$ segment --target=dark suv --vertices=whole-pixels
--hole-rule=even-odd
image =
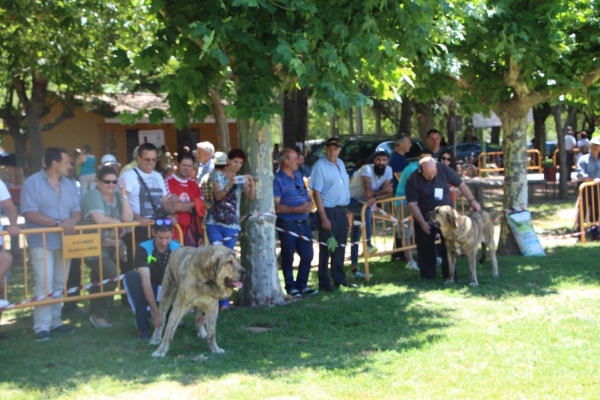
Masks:
[[[370,163],[375,150],[382,147],[391,156],[394,151],[394,140],[374,137],[362,137],[347,141],[342,147],[339,157],[344,161],[348,174],[351,176],[357,168],[365,164]],[[411,138],[412,146],[410,151],[405,155],[409,161],[417,160],[419,154],[424,147],[420,140]]]

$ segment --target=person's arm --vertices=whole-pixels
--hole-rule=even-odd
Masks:
[[[462,195],[466,198],[470,205],[475,211],[479,211],[481,210],[481,206],[476,200],[470,189],[466,184],[467,183],[463,182],[458,186],[458,189]]]
[[[124,181],[119,183],[118,196],[120,197],[121,205],[121,221],[126,222],[130,222],[134,220],[134,214],[129,203],[128,196]]]
[[[275,210],[277,214],[295,214],[293,213],[305,214],[310,212],[312,208],[312,203],[309,201],[301,204],[297,206],[290,206],[281,204],[281,197],[274,197],[275,206]]]
[[[194,207],[194,202],[185,202],[181,201],[177,195],[172,194],[170,197],[170,201],[172,204],[175,212],[190,212]]]
[[[11,198],[9,198],[0,202],[0,205],[4,214],[8,217],[10,224],[6,229],[11,236],[15,236],[20,233],[20,229],[17,224],[18,216],[18,211]]]
[[[235,183],[233,178],[230,179],[227,183],[227,184],[222,186],[222,184],[215,179],[217,176],[216,173],[213,177],[213,194],[216,201],[220,201],[221,200],[225,197],[227,193]]]
[[[87,159],[87,156],[85,154],[81,153],[77,158],[76,163],[77,166],[79,166],[84,163]]]
[[[57,226],[57,220],[45,215],[38,211],[28,211],[23,213],[24,218],[29,222],[37,225],[44,226],[53,227]]]
[[[153,319],[155,328],[162,327],[162,322],[160,316],[159,310],[155,298],[150,279],[150,271],[149,267],[138,267],[138,271],[141,280],[144,296],[152,312]]]
[[[321,196],[321,192],[313,189],[313,196],[317,210],[318,213],[321,219],[321,224],[323,229],[326,230],[331,230],[331,223],[326,214],[324,208],[324,204]]]
[[[385,180],[380,189],[374,193],[374,195],[377,199],[377,200],[389,197],[392,194],[393,188],[390,180]]]
[[[425,220],[418,206],[417,202],[409,202],[408,205],[412,215],[415,222],[419,224],[424,232],[428,234],[430,234],[430,227],[429,223]]]

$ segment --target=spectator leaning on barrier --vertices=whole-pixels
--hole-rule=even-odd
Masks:
[[[585,182],[591,182],[600,183],[600,137],[596,136],[591,139],[589,153],[580,158],[577,165],[577,171],[579,179]],[[589,190],[586,200],[584,202],[584,217],[588,214],[598,217],[600,208],[598,202],[599,200],[595,194],[596,190]],[[592,240],[600,240],[600,233],[596,224],[591,227]],[[579,217],[576,222],[578,231],[580,230],[579,223]],[[589,209],[591,205],[591,210]]]
[[[152,228],[153,238],[139,244],[135,258],[135,270],[127,272],[125,276],[125,287],[135,318],[135,322],[138,332],[138,339],[151,339],[149,317],[152,316],[155,328],[162,326],[158,305],[161,294],[161,286],[170,255],[181,246],[178,242],[172,240],[173,226],[173,221],[168,218],[156,220]]]
[[[18,215],[18,211],[12,200],[11,196],[4,182],[0,179],[0,214],[7,216],[10,224],[6,229],[9,233],[11,237],[18,236],[20,232],[20,230],[17,224]],[[0,319],[2,315],[1,309],[10,304],[6,299],[8,297],[4,291],[5,287],[5,279],[12,265],[13,259],[11,254],[4,251],[0,251]],[[0,339],[6,338],[3,332],[0,330]],[[3,243],[3,236],[0,236],[0,248]],[[0,231],[5,229],[0,222]]]
[[[213,144],[207,141],[197,143],[197,152],[196,154],[198,162],[198,171],[196,177],[196,183],[199,184],[203,176],[210,173],[214,170],[215,165],[213,161],[213,156],[215,152],[215,149]]]
[[[433,152],[433,158],[437,161],[440,152],[445,148],[441,146],[443,138],[439,130],[435,129],[430,129],[427,133],[426,137],[426,141],[429,149]]]
[[[308,217],[313,206],[301,175],[298,169],[298,153],[291,149],[284,149],[279,154],[278,162],[280,167],[274,177],[273,188],[275,208],[277,215],[276,226],[288,232],[277,231],[280,241],[282,267],[285,283],[286,292],[293,297],[300,298],[305,295],[317,293],[317,290],[308,288],[307,284],[313,257],[312,233],[308,224]],[[294,281],[293,270],[294,252],[300,256],[300,262],[296,279]],[[289,232],[304,236],[308,239],[302,239],[291,234]]]
[[[120,179],[124,184],[127,189],[127,194],[128,200],[134,213],[134,219],[140,223],[140,226],[135,228],[135,238],[137,244],[149,238],[147,228],[155,217],[172,214],[174,219],[174,212],[162,175],[153,169],[157,161],[157,151],[155,146],[150,143],[144,143],[138,147],[138,154],[136,158],[138,166],[123,173]],[[131,264],[134,245],[131,232],[129,232],[124,235],[123,239],[127,246],[128,254],[128,262],[124,269],[125,272],[134,266]],[[158,215],[156,210],[159,210]]]
[[[46,149],[44,156],[45,169],[32,175],[25,180],[21,193],[21,212],[25,219],[27,228],[62,227],[66,234],[74,233],[74,228],[81,218],[80,203],[76,188],[66,177],[71,167],[69,155],[65,149],[56,147]],[[35,279],[35,296],[44,296],[49,293],[62,292],[64,280],[63,269],[62,238],[60,232],[46,234],[46,249],[43,248],[42,234],[31,234],[27,235],[28,246]],[[51,305],[34,307],[34,331],[37,340],[50,340],[50,333],[73,333],[72,329],[61,324],[61,303]],[[70,260],[67,259],[65,269],[68,275]]]
[[[437,162],[431,157],[425,157],[419,160],[419,169],[409,177],[406,186],[406,199],[414,220],[416,244],[421,278],[432,279],[436,277],[436,257],[435,236],[439,231],[426,220],[427,214],[437,206],[446,205],[453,206],[450,196],[450,185],[454,185],[469,202],[472,208],[477,211],[481,209],[470,190],[455,171],[443,164]],[[447,254],[443,238],[440,234],[442,244],[440,249],[442,261],[442,274],[444,278],[448,278],[448,265]]]
[[[111,166],[105,166],[98,171],[96,187],[88,191],[84,196],[81,204],[83,217],[83,224],[116,224],[133,221],[133,212],[127,198],[127,192],[123,182],[119,184],[117,174]],[[116,247],[119,242],[119,251],[123,252],[125,244],[119,241],[124,231],[121,227],[116,235],[114,228],[101,230],[102,242],[102,280],[113,278],[117,276],[117,261],[121,256]],[[90,299],[90,323],[97,328],[107,328],[111,326],[106,319],[113,300],[112,296]],[[91,281],[95,283],[101,281],[99,257],[89,257],[84,260],[86,264],[91,270]],[[116,281],[102,285],[105,292],[114,290],[116,286]],[[100,292],[101,286],[94,286],[88,291],[92,294]]]
[[[180,153],[177,158],[177,168],[174,174],[168,177],[165,181],[165,185],[169,194],[177,216],[177,220],[182,230],[183,237],[185,237],[192,221],[192,212],[195,208],[195,201],[201,199],[201,193],[200,188],[193,179],[190,178],[190,174],[193,168],[194,159],[192,153]],[[175,232],[174,239],[178,239],[178,232]]]
[[[337,241],[337,247],[331,252],[326,245],[321,244],[319,248],[319,265],[318,269],[319,289],[330,292],[341,285],[354,288],[357,286],[347,282],[344,270],[344,263],[345,247],[340,246],[345,244],[347,240],[348,226],[347,207],[350,201],[349,178],[343,161],[338,158],[340,151],[340,144],[338,138],[330,138],[325,143],[325,156],[316,161],[313,166],[309,186],[313,191],[313,195],[317,208],[318,242],[324,243],[333,238]],[[331,254],[331,277],[333,281],[332,287],[329,275],[329,262]]]
[[[354,276],[358,278],[364,278],[365,274],[358,270],[358,246],[353,244],[360,240],[362,231],[361,225],[355,222],[361,222],[361,214],[364,203],[366,204],[365,217],[367,249],[363,249],[363,252],[375,253],[378,250],[371,244],[372,232],[372,212],[371,207],[379,200],[390,197],[392,193],[392,181],[393,173],[391,168],[388,164],[388,155],[384,148],[379,148],[375,150],[373,158],[373,163],[362,166],[350,183],[350,203],[348,209],[353,215],[354,222],[351,231],[351,266]]]

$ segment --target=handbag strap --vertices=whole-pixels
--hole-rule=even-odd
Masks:
[[[145,182],[138,171],[137,172],[137,168],[133,168],[134,172],[138,175],[138,179],[146,192],[147,192],[149,200],[155,213],[159,213],[159,209],[154,202],[153,198],[149,189]]]

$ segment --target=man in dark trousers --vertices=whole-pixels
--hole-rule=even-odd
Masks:
[[[436,257],[435,236],[440,231],[428,223],[426,216],[438,206],[445,205],[453,206],[450,194],[450,184],[458,188],[460,192],[467,200],[474,210],[479,211],[481,208],[468,187],[454,170],[443,164],[437,162],[430,156],[420,159],[418,170],[408,178],[406,189],[406,199],[414,219],[415,239],[417,247],[418,261],[421,277],[427,279],[432,279],[436,277]],[[440,234],[442,244],[439,249],[442,260],[442,274],[444,278],[448,278],[448,263],[446,249],[443,238]]]

